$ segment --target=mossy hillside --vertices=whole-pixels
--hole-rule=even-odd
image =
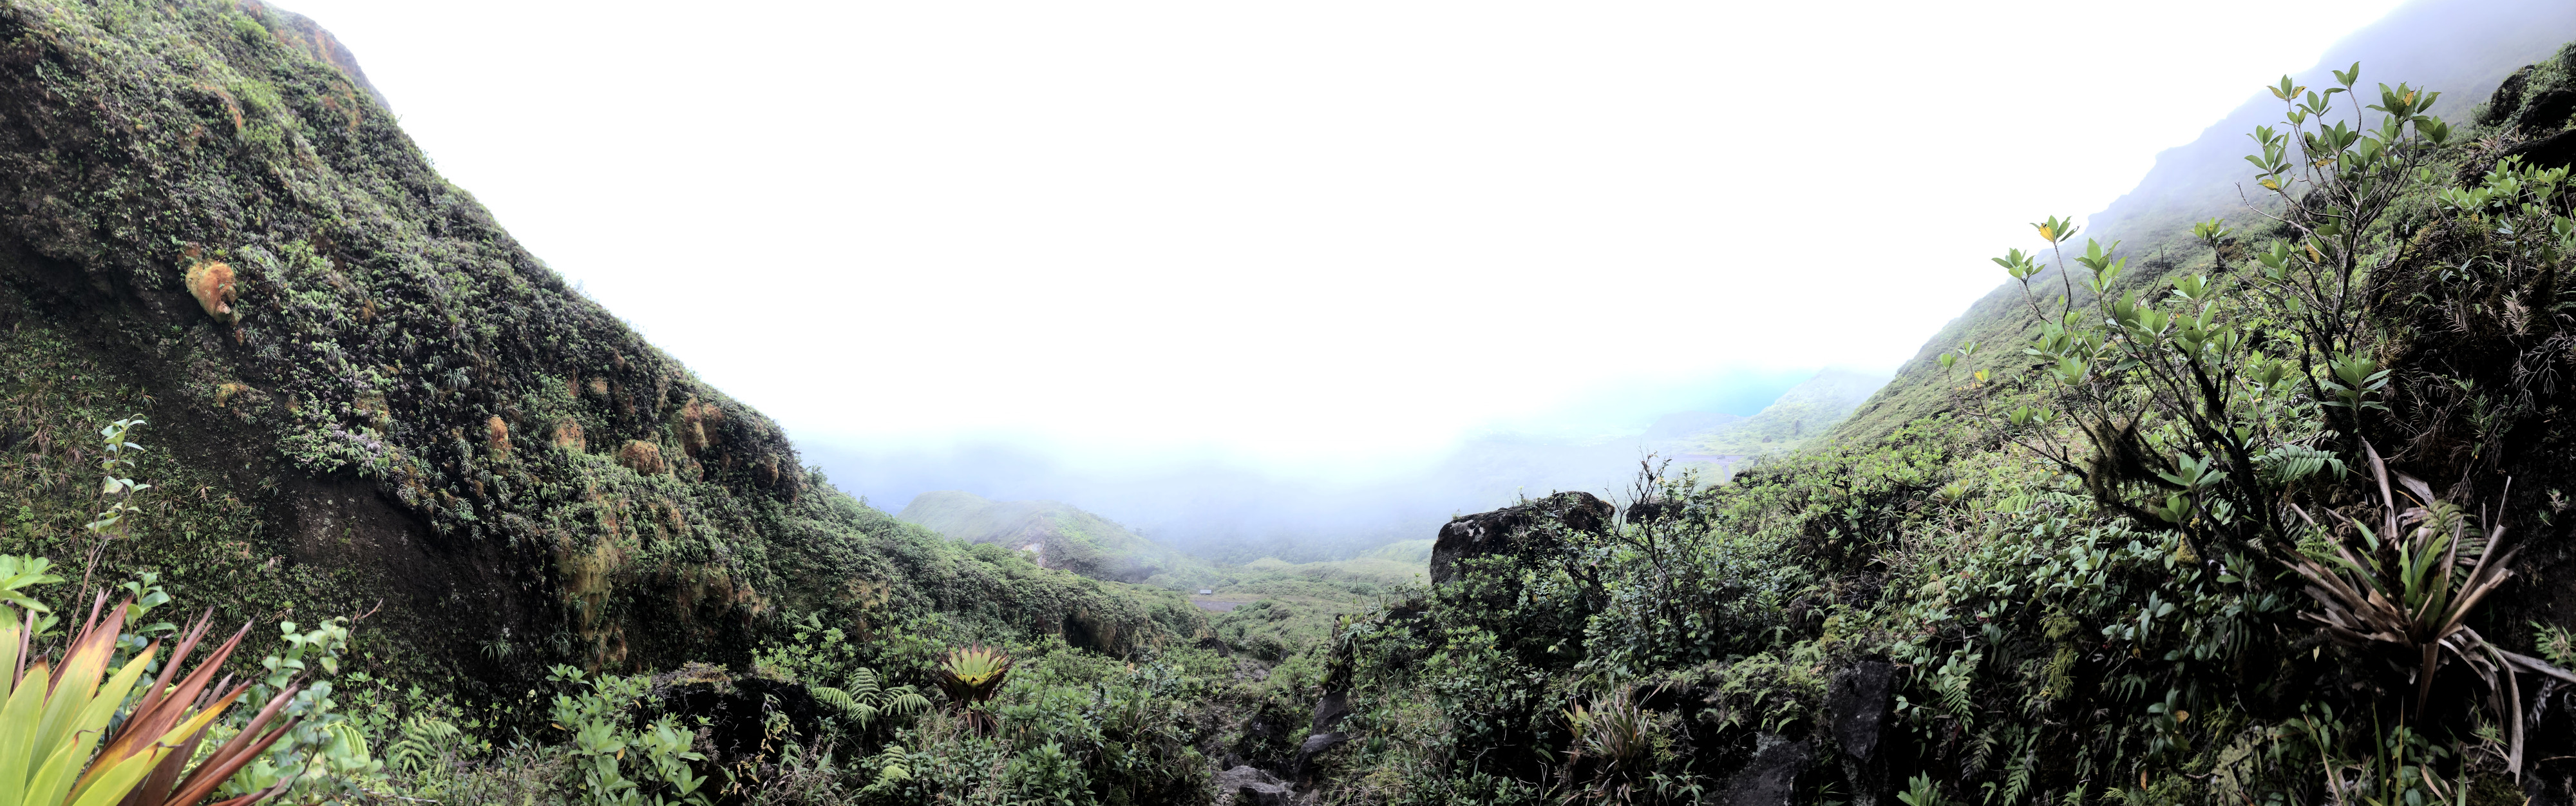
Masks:
[[[1136,583],[1177,590],[1196,588],[1206,582],[1213,569],[1207,562],[1135,534],[1115,522],[1066,503],[1053,501],[993,501],[962,491],[935,491],[918,494],[896,517],[957,539],[1021,549],[1035,546],[1041,564],[1098,579]]]
[[[38,2],[0,6],[0,331],[9,546],[69,560],[86,499],[83,437],[109,419],[141,412],[152,510],[134,539],[107,548],[104,577],[157,568],[184,598],[241,615],[377,613],[359,633],[376,659],[401,659],[392,672],[469,687],[528,677],[552,661],[619,670],[746,658],[748,638],[805,613],[868,628],[905,621],[942,636],[1063,632],[1112,651],[1203,634],[1204,619],[1175,599],[991,560],[848,499],[805,468],[775,423],[700,381],[527,253],[465,192],[448,184],[353,76],[314,57],[310,24],[267,8],[226,3]],[[204,282],[213,263],[232,274],[229,289]]]

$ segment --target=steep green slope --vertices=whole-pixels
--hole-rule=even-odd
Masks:
[[[1115,651],[1204,635],[1204,617],[1177,598],[988,558],[844,497],[806,468],[775,423],[703,383],[526,252],[466,192],[443,181],[324,33],[307,21],[250,3],[21,0],[0,5],[0,401],[0,487],[10,520],[0,551],[46,554],[75,567],[95,548],[103,582],[157,569],[177,597],[243,618],[288,612],[301,619],[374,612],[359,632],[373,672],[472,690],[506,690],[556,662],[603,669],[668,668],[690,658],[747,663],[750,639],[811,615],[864,633],[892,625],[958,640],[1053,635]],[[132,538],[91,545],[80,526],[95,509],[92,432],[130,413],[151,419],[136,435],[150,450],[135,476],[154,485]]]
[[[2409,4],[2333,45],[2315,68],[2296,75],[2300,84],[2321,89],[2333,84],[2329,72],[2366,59],[2364,83],[2402,81],[2445,93],[2430,113],[2462,124],[2486,118],[2485,103],[2506,79],[2528,65],[2550,61],[2562,43],[2576,38],[2576,4],[2532,1],[2474,2],[2428,0]],[[2282,117],[2284,102],[2260,93],[2190,143],[2159,154],[2155,166],[2133,190],[2093,216],[2073,247],[2079,252],[2084,238],[2123,242],[2123,253],[2137,257],[2123,288],[2157,287],[2204,257],[2189,235],[2190,223],[2220,216],[2241,229],[2258,224],[2262,216],[2246,207],[2246,200],[2268,205],[2261,189],[2252,185],[2244,156],[2258,150],[2247,137],[2259,125],[2272,125]],[[1994,373],[2017,370],[2023,359],[2012,346],[2034,322],[2016,284],[2005,282],[1932,337],[1884,389],[1864,404],[1834,434],[1868,440],[1952,405],[1949,388],[1981,369]],[[1989,346],[1945,373],[1937,357],[1969,343]],[[2053,270],[2032,280],[2055,295],[2064,279]],[[2360,107],[2343,103],[2338,109],[2346,119]],[[2064,211],[2031,211],[2032,220]],[[2079,304],[2091,297],[2076,287]]]

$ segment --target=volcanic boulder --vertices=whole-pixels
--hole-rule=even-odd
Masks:
[[[1596,532],[1610,528],[1616,509],[1589,492],[1561,492],[1515,506],[1459,517],[1440,527],[1429,564],[1432,583],[1438,585],[1455,579],[1459,573],[1458,564],[1464,560],[1497,555],[1527,555],[1536,546],[1529,538],[1544,526],[1554,526],[1581,532]]]

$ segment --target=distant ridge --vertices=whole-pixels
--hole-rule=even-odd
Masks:
[[[1687,414],[1662,417],[1644,436],[1649,446],[1684,464],[1717,464],[1721,474],[1731,474],[1739,464],[1754,458],[1797,450],[1814,438],[1830,432],[1891,378],[1888,374],[1828,368],[1793,387],[1752,417],[1723,416],[1702,420],[1706,425],[1678,433],[1675,425],[1689,422]]]
[[[968,492],[951,490],[927,492],[916,496],[896,517],[928,528],[955,539],[1034,552],[1043,567],[1062,569],[1101,580],[1175,586],[1207,575],[1208,564],[1137,535],[1118,524],[1067,503],[1041,500],[996,502]]]

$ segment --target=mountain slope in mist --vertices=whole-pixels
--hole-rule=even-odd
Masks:
[[[1798,450],[1812,438],[1828,433],[1889,380],[1890,374],[1828,368],[1793,388],[1752,417],[1730,419],[1670,441],[1653,444],[1683,462],[1710,462],[1727,469],[1746,459]]]
[[[2330,72],[2361,63],[2361,88],[2375,100],[2375,85],[2403,83],[2444,93],[2429,112],[2457,126],[2472,123],[2500,84],[2522,67],[2551,59],[2565,41],[2576,38],[2576,4],[2562,0],[2418,0],[2334,44],[2315,67],[2293,74],[2300,84],[2320,91],[2334,83]],[[2243,157],[2258,150],[2247,136],[2259,125],[2275,125],[2285,112],[2282,102],[2260,91],[2192,142],[2160,153],[2154,166],[2133,190],[2090,217],[2071,248],[2080,252],[2085,238],[2122,242],[2122,254],[2133,257],[2129,282],[2150,286],[2199,246],[2188,241],[2190,223],[2220,216],[2243,233],[2264,222],[2244,201],[2265,195],[2249,184],[2252,170]],[[2020,355],[2000,346],[2014,343],[2030,321],[2018,284],[2004,282],[1944,328],[1897,372],[1895,380],[1864,404],[1837,431],[1837,436],[1869,438],[1950,406],[1945,376],[1965,377],[1979,368],[2000,372],[2019,363]],[[1939,355],[1969,342],[1998,346],[1970,356],[1948,374],[1936,363]],[[2349,117],[2358,107],[2338,95],[2338,116]],[[2055,288],[2059,276],[2052,270],[2032,282]],[[2063,211],[2032,210],[2032,220]],[[1996,253],[2024,244],[1996,243]]]
[[[1132,533],[1123,526],[1069,504],[1056,501],[992,501],[965,491],[932,491],[915,497],[896,517],[907,522],[919,524],[954,539],[1031,551],[1042,567],[1066,570],[1096,579],[1173,587],[1188,587],[1196,584],[1211,571],[1206,563]]]

